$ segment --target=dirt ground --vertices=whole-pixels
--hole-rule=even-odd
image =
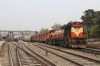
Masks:
[[[98,48],[100,49],[100,42],[88,42],[87,47]],[[6,45],[3,46],[2,50],[1,52],[0,50],[0,66],[3,66],[1,64],[3,60],[5,52],[5,49],[3,49],[3,48],[7,48],[4,46]]]
[[[100,49],[100,42],[88,42],[87,47],[96,48]]]
[[[4,58],[5,50],[6,46],[5,48],[5,44],[1,47],[0,52],[0,66],[3,66],[1,64]]]

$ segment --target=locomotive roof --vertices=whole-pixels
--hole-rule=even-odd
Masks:
[[[71,24],[78,23],[83,23],[81,22],[69,22],[69,23],[62,26],[61,29],[63,29],[67,27],[71,27],[73,25]]]
[[[50,30],[49,32],[53,32],[57,30],[63,29],[67,27],[71,27],[73,25],[71,24],[77,23],[81,23],[82,25],[82,22],[69,22],[69,23],[64,25],[59,28],[54,30]]]
[[[51,30],[48,32],[54,32],[56,30]]]

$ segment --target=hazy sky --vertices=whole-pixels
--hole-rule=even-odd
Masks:
[[[82,16],[84,11],[88,9],[92,9],[96,11],[99,10],[100,12],[100,0],[0,0],[0,30],[25,30],[29,29],[33,31],[38,31],[42,28],[48,28],[50,29],[53,24],[54,26],[54,23],[66,24],[67,23],[70,21],[81,21],[80,17]]]

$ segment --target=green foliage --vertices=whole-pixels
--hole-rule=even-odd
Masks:
[[[93,21],[95,25],[96,25],[100,24],[100,11],[96,11],[94,14],[94,18]]]
[[[61,26],[61,24],[55,23],[54,26],[53,26],[50,28],[54,30],[60,28]]]
[[[100,25],[97,25],[93,26],[90,30],[90,37],[97,38],[95,37],[100,37]]]
[[[91,28],[93,24],[94,12],[94,11],[95,10],[89,9],[85,11],[83,16],[81,18],[83,22],[83,24],[87,26],[87,29]]]
[[[43,33],[49,31],[49,29],[47,28],[41,28],[40,32],[38,33]]]
[[[84,26],[84,31],[86,35],[87,33],[88,36],[94,37],[99,37],[100,36],[99,32],[100,33],[99,31],[100,27],[100,11],[94,11],[93,9],[89,9],[85,11],[84,14],[84,16],[83,14],[81,18]],[[90,33],[90,34],[89,36],[88,34],[89,31]]]

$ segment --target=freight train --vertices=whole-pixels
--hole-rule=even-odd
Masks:
[[[67,47],[76,48],[86,48],[87,43],[86,42],[84,36],[83,26],[82,22],[71,22],[67,24],[62,26],[58,29],[54,30],[49,30],[51,31],[43,33],[36,35],[34,35],[30,37],[31,41],[37,41],[37,36],[38,38],[38,42],[45,42],[47,44],[58,45]]]

